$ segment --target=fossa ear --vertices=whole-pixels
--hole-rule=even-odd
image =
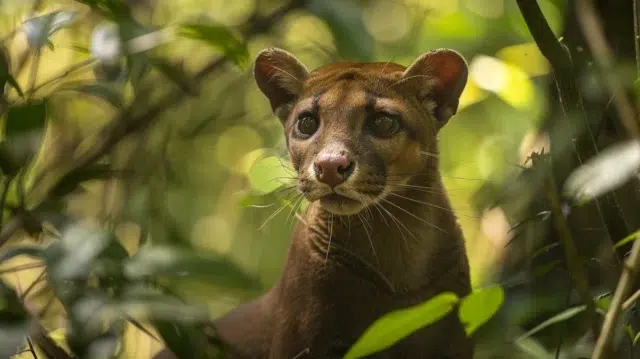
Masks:
[[[421,98],[425,101],[432,101],[430,105],[432,107],[433,114],[441,127],[457,112],[460,96],[466,84],[468,75],[468,68],[465,59],[456,51],[449,49],[438,49],[426,53],[417,58],[403,73],[403,78],[408,80],[414,78],[418,81],[423,81],[425,88],[425,92],[420,94]]]
[[[290,110],[302,91],[304,82],[309,76],[309,70],[295,56],[284,50],[276,48],[270,48],[260,51],[257,56],[254,67],[254,77],[258,86],[265,96],[269,99],[273,112],[284,122]]]

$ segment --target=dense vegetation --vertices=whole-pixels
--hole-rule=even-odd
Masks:
[[[306,204],[286,188],[291,175],[280,125],[251,78],[252,57],[265,46],[287,48],[311,68],[336,60],[393,61],[406,65],[429,48],[448,47],[459,51],[469,60],[469,78],[458,113],[440,135],[442,175],[466,235],[475,291],[464,299],[447,292],[416,307],[382,316],[346,354],[353,359],[372,353],[455,309],[478,344],[477,358],[635,358],[640,335],[635,274],[640,262],[638,176],[640,161],[637,78],[640,72],[637,0],[588,1],[584,0],[213,0],[52,0],[0,1],[0,128],[0,357],[148,358],[166,344],[183,358],[191,358],[207,334],[211,357],[222,357],[204,323],[269,288],[280,274],[293,222]]]

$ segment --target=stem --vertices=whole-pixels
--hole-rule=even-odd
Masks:
[[[6,177],[4,186],[2,192],[0,196],[0,228],[4,227],[3,226],[4,217],[4,213],[6,201],[10,187],[12,181],[14,177],[13,176],[9,176],[7,177]]]
[[[35,53],[32,62],[31,66],[31,70],[29,78],[29,91],[27,95],[28,98],[31,98],[34,92],[35,87],[35,83],[36,81],[39,68],[41,52],[41,49],[37,49]]]
[[[599,332],[599,325],[594,302],[590,292],[586,273],[574,242],[571,232],[561,208],[560,200],[557,194],[557,188],[552,177],[548,176],[547,185],[547,197],[552,213],[555,225],[559,235],[559,239],[564,249],[567,268],[568,269],[582,301],[586,306],[586,311],[587,319],[590,324],[594,337],[598,336]]]
[[[27,341],[30,351],[31,352],[34,359],[38,359],[38,357],[30,339],[27,336]]]
[[[638,290],[625,301],[622,305],[622,310],[624,311],[628,309],[639,299],[640,299],[640,290]]]
[[[32,94],[36,92],[42,88],[54,82],[65,78],[69,75],[74,72],[82,69],[95,63],[95,59],[88,59],[72,65],[57,75],[50,78],[46,80],[41,83],[34,86],[32,90]]]

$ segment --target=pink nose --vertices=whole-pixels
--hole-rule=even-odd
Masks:
[[[349,160],[346,156],[337,154],[327,153],[322,153],[315,159],[314,166],[315,172],[317,179],[333,188],[342,183],[350,176],[354,168],[354,163]]]

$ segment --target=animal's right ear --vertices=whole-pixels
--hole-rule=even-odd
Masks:
[[[258,86],[265,96],[269,99],[273,112],[284,122],[303,89],[303,82],[309,77],[309,71],[302,63],[291,54],[284,50],[276,48],[270,48],[260,51],[257,56],[254,67],[254,77]]]

